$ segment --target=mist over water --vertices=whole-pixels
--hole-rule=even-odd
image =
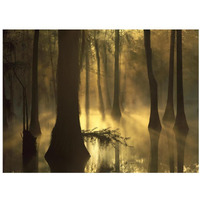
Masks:
[[[99,130],[109,128],[112,130],[118,129],[121,136],[130,138],[127,142],[129,146],[120,145],[120,172],[148,172],[148,168],[150,156],[150,141],[147,127],[149,118],[149,109],[144,107],[143,109],[135,110],[125,110],[119,124],[117,124],[113,121],[111,116],[108,114],[103,122],[101,116],[98,110],[90,110],[90,124],[89,129],[94,129]],[[15,121],[10,129],[4,133],[4,172],[22,172],[22,125],[19,121]],[[100,172],[102,167],[108,170],[108,172],[114,172],[115,168],[115,150],[113,144],[105,145],[101,145],[97,139],[85,141],[85,144],[91,156],[85,168],[85,172]],[[44,155],[48,149],[51,137],[51,133],[55,123],[56,115],[51,111],[47,111],[40,114],[40,122],[42,134],[37,140],[38,154],[38,172],[50,172],[49,166],[45,160]],[[188,123],[190,128],[186,142],[184,172],[198,172],[198,122],[193,115],[192,120],[188,119]],[[158,172],[169,172],[168,145],[167,137],[164,126],[160,136],[159,145],[159,161]],[[82,110],[80,117],[81,127],[84,131],[86,128],[86,117],[84,114],[84,109],[80,109]],[[186,113],[191,117],[191,113],[195,113],[196,107],[195,105],[186,105]],[[176,172],[176,142],[174,136],[175,170]],[[172,137],[175,133],[171,130]],[[160,111],[160,115],[162,116],[163,111]]]
[[[88,50],[89,58],[89,113],[86,117],[86,63],[85,59],[81,68],[79,89],[80,122],[82,130],[100,130],[109,128],[109,130],[117,130],[120,136],[129,138],[127,141],[128,146],[119,145],[119,172],[145,173],[149,171],[150,153],[150,138],[148,128],[150,113],[150,96],[144,46],[143,30],[120,30],[120,51],[119,55],[120,85],[120,107],[122,115],[118,123],[111,117],[111,109],[109,110],[106,99],[106,89],[110,96],[111,107],[113,106],[114,82],[114,67],[115,59],[114,30],[103,30],[99,31],[98,39],[101,69],[100,72],[100,81],[105,114],[105,119],[103,120],[100,110],[98,89],[97,66],[93,35],[93,30],[87,32],[90,37],[90,46]],[[58,50],[58,44],[57,31],[40,31],[38,74],[39,120],[42,135],[37,138],[38,160],[38,172],[50,172],[50,169],[44,157],[50,144],[51,134],[56,122],[56,111],[55,94],[53,82],[53,72],[56,73]],[[184,172],[199,172],[198,120],[198,31],[192,30],[183,30],[183,84],[185,113],[189,129],[186,141],[184,160]],[[170,30],[163,31],[159,30],[152,30],[151,41],[152,47],[153,71],[158,84],[158,110],[162,128],[159,140],[158,159],[158,172],[170,172],[169,165],[169,156],[168,139],[167,135],[170,135],[170,139],[174,145],[175,172],[177,172],[177,155],[175,135],[172,127],[163,126],[162,119],[166,107],[167,97],[168,74],[169,60],[169,48]],[[22,159],[22,132],[23,128],[22,119],[22,92],[21,87],[13,75],[14,116],[13,120],[9,122],[9,128],[3,132],[3,172],[23,172]],[[115,148],[113,144],[102,144],[96,139],[85,139],[85,145],[91,156],[85,167],[85,172],[115,172]],[[27,87],[28,109],[30,118],[31,92],[30,75],[31,70],[32,50],[28,48],[32,45],[33,39],[33,31],[26,31],[25,37],[27,45],[26,59],[28,64],[24,71],[20,67],[17,72]],[[10,100],[10,84],[9,73],[5,77],[5,96]],[[16,47],[18,50],[18,62],[24,62],[22,43],[17,43]],[[103,45],[106,41],[107,69],[107,84],[105,80],[104,58]],[[174,84],[174,110],[176,116],[176,84]],[[17,33],[10,31],[10,38],[15,41]],[[50,61],[49,48],[51,42],[53,65]],[[176,75],[173,82],[176,83]],[[50,40],[47,38],[51,35]]]

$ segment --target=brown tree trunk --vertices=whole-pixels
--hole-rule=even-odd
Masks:
[[[176,138],[177,146],[177,171],[179,172],[183,172],[184,158],[184,151],[186,138],[188,133],[189,129],[186,118],[184,108],[184,102],[183,87],[182,68],[182,31],[180,30],[175,31],[177,32],[177,113],[175,121],[174,129]]]
[[[99,103],[100,111],[102,115],[102,119],[104,120],[105,119],[105,115],[104,106],[102,92],[101,87],[101,83],[100,79],[101,81],[100,72],[100,56],[98,42],[96,38],[95,39],[95,48],[96,52],[97,66],[97,83],[98,89],[99,99]]]
[[[37,136],[41,135],[40,124],[39,125],[38,112],[38,50],[39,34],[39,30],[35,30],[34,36],[33,53],[33,58],[32,75],[32,96],[31,113],[30,130],[30,132],[33,134],[31,135]]]
[[[80,31],[69,30],[67,31],[62,30],[58,32],[59,51],[57,73],[57,118],[55,126],[52,132],[52,137],[50,145],[48,150],[45,155],[45,157],[50,167],[52,172],[83,172],[86,164],[90,156],[84,144],[83,138],[81,132],[79,117],[79,107],[78,94],[80,74],[79,57],[79,43]]]
[[[152,53],[150,39],[150,30],[144,30],[144,42],[146,54],[147,66],[148,75],[150,90],[151,107],[149,123],[148,127],[150,135],[151,147],[151,153],[150,166],[149,171],[152,172],[158,172],[158,146],[159,138],[161,130],[161,126],[159,117],[158,112],[158,102],[157,87],[157,83],[154,76],[152,68]]]

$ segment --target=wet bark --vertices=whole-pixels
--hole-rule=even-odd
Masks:
[[[32,134],[32,135],[37,136],[41,135],[40,124],[39,125],[38,112],[38,50],[39,34],[39,30],[35,30],[34,36],[33,51],[33,57],[32,74],[32,96],[31,113],[30,130]]]
[[[49,165],[52,172],[83,172],[86,164],[90,156],[84,144],[83,138],[81,132],[79,117],[79,107],[78,94],[80,74],[79,57],[79,43],[80,31],[69,30],[67,31],[62,30],[58,32],[58,41],[59,51],[57,73],[57,118],[55,126],[52,132],[52,136],[50,145],[45,155],[45,158]]]
[[[150,39],[150,30],[144,30],[144,42],[146,55],[147,67],[150,90],[150,93],[151,107],[149,123],[148,128],[150,136],[151,146],[151,154],[149,170],[151,172],[158,172],[158,146],[159,138],[161,130],[161,126],[159,117],[158,112],[158,102],[157,87],[157,83],[154,76],[152,66],[152,53]]]
[[[173,96],[173,91],[174,73],[174,55],[175,37],[175,30],[171,30],[170,49],[169,69],[168,88],[168,93],[167,102],[164,115],[163,118],[163,123],[165,132],[167,135],[168,144],[169,156],[169,162],[170,172],[174,172],[174,151],[173,134],[171,130],[173,127],[175,119],[174,111]]]
[[[115,67],[114,84],[114,98],[113,103],[112,114],[113,118],[116,118],[114,119],[119,120],[121,118],[121,114],[119,100],[119,93],[120,89],[119,86],[120,88],[119,79],[119,30],[115,30]]]
[[[95,37],[95,49],[96,53],[97,67],[97,84],[98,88],[99,100],[99,109],[102,115],[102,118],[104,121],[105,117],[104,104],[103,99],[101,87],[101,83],[100,70],[101,70],[100,67],[100,58],[99,47],[97,39]]]
[[[189,129],[186,118],[184,108],[184,102],[183,85],[182,66],[182,31],[180,30],[175,31],[177,32],[177,113],[175,121],[174,130],[176,138],[177,146],[177,171],[179,172],[183,172],[184,158],[184,152],[186,139]]]

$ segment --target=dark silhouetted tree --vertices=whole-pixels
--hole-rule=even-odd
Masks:
[[[84,144],[83,137],[81,133],[81,130],[79,118],[79,108],[78,93],[80,77],[79,54],[79,45],[80,31],[68,30],[59,30],[58,33],[58,41],[59,53],[58,57],[57,78],[57,116],[56,123],[53,129],[52,134],[51,142],[47,152],[46,151],[45,157],[49,165],[52,172],[83,172],[86,164],[90,156]]]
[[[189,129],[186,118],[184,108],[184,104],[183,85],[182,66],[182,31],[180,30],[175,31],[177,32],[177,113],[175,121],[174,129],[176,138],[177,146],[177,171],[179,172],[183,172],[184,158],[184,152],[186,137],[188,133]]]
[[[174,124],[175,118],[174,112],[173,95],[173,91],[174,73],[174,55],[175,37],[175,30],[171,30],[170,50],[169,69],[168,89],[168,93],[167,102],[164,115],[163,118],[163,123],[166,130],[166,132],[168,140],[169,156],[169,160],[170,172],[174,172],[174,152],[173,137],[172,133],[173,134],[171,130]]]
[[[144,42],[146,55],[147,67],[148,75],[150,90],[151,107],[149,123],[148,128],[150,136],[151,146],[151,155],[149,171],[152,172],[157,172],[158,170],[158,148],[159,138],[161,130],[161,126],[159,117],[158,112],[158,102],[157,87],[157,83],[154,76],[152,66],[152,52],[150,38],[150,30],[144,30]]]
[[[41,135],[40,124],[39,125],[38,112],[38,50],[39,34],[39,30],[35,30],[34,36],[33,51],[33,57],[32,74],[32,95],[31,112],[30,130],[33,136],[37,136]]]
[[[118,121],[121,117],[121,114],[119,100],[120,87],[119,89],[120,86],[119,81],[119,30],[115,30],[115,65],[114,82],[114,98],[113,103],[112,114],[113,118],[117,119]]]

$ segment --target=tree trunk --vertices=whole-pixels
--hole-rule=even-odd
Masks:
[[[174,129],[176,138],[177,146],[177,171],[179,172],[183,172],[184,158],[184,152],[186,137],[188,133],[189,129],[186,118],[184,108],[184,102],[183,87],[182,68],[182,32],[181,30],[177,30],[177,113],[175,121]]]
[[[58,32],[59,51],[57,73],[57,118],[55,126],[52,132],[52,137],[50,145],[48,150],[45,155],[45,157],[49,165],[52,172],[83,172],[86,164],[90,156],[84,144],[83,138],[81,132],[79,117],[79,107],[78,94],[80,74],[79,59],[79,43],[80,31],[66,31],[62,30]]]
[[[35,30],[34,38],[33,51],[33,58],[32,75],[32,100],[31,115],[30,128],[30,132],[33,134],[31,135],[37,136],[41,135],[40,124],[39,125],[38,112],[38,48],[39,34],[39,30]]]
[[[104,78],[105,84],[106,100],[106,106],[107,110],[110,110],[111,108],[111,102],[109,88],[108,72],[107,53],[106,43],[104,43],[103,46],[103,52],[104,56],[103,54],[104,60],[104,68],[105,76]]]
[[[171,30],[170,50],[169,71],[168,90],[168,94],[166,107],[165,112],[163,118],[163,123],[165,131],[167,135],[168,143],[169,156],[169,160],[170,172],[174,172],[174,153],[173,134],[171,130],[174,124],[175,118],[174,112],[173,95],[173,90],[174,72],[174,55],[175,37],[175,30]]]
[[[113,118],[116,118],[114,119],[119,120],[121,118],[121,114],[119,100],[119,90],[120,92],[119,83],[119,30],[115,30],[115,73],[114,78],[115,76],[114,81],[114,98],[113,103],[112,114]]]
[[[126,67],[125,65],[125,70],[123,78],[123,83],[121,97],[121,108],[122,112],[123,112],[125,108],[126,98],[126,75],[127,77],[126,72]]]
[[[49,48],[50,58],[51,64],[52,78],[53,88],[55,100],[55,105],[57,103],[56,90],[56,79],[55,72],[55,68],[54,65],[55,67],[53,60],[53,53],[55,49],[54,48],[52,53],[51,37],[51,35],[49,35],[49,36]]]
[[[86,129],[89,129],[89,82],[90,78],[89,69],[89,55],[88,57],[89,45],[87,40],[86,42],[86,53],[85,51],[86,59],[86,88],[85,103],[86,119]]]
[[[144,42],[146,55],[148,76],[150,89],[151,108],[149,123],[148,127],[150,136],[151,146],[151,151],[150,168],[150,172],[158,172],[158,146],[159,138],[161,130],[161,126],[159,117],[158,112],[158,102],[157,87],[157,83],[154,76],[152,68],[152,53],[150,39],[150,30],[144,30]]]
[[[4,76],[6,75],[3,75],[3,129],[4,131],[7,130],[8,126],[8,108],[7,103],[8,101],[6,97],[5,90],[5,85]]]
[[[165,123],[169,122],[173,123],[175,119],[174,113],[173,96],[173,90],[174,72],[174,53],[175,35],[175,30],[172,30],[171,33],[170,51],[170,55],[169,68],[169,73],[168,90],[168,94],[167,103],[165,111],[163,118],[163,122]]]
[[[101,89],[100,74],[100,59],[99,48],[97,39],[95,37],[95,48],[96,52],[97,66],[97,83],[98,89],[99,99],[99,103],[100,111],[102,115],[102,119],[104,120],[105,119],[105,115],[104,106],[102,93]]]

